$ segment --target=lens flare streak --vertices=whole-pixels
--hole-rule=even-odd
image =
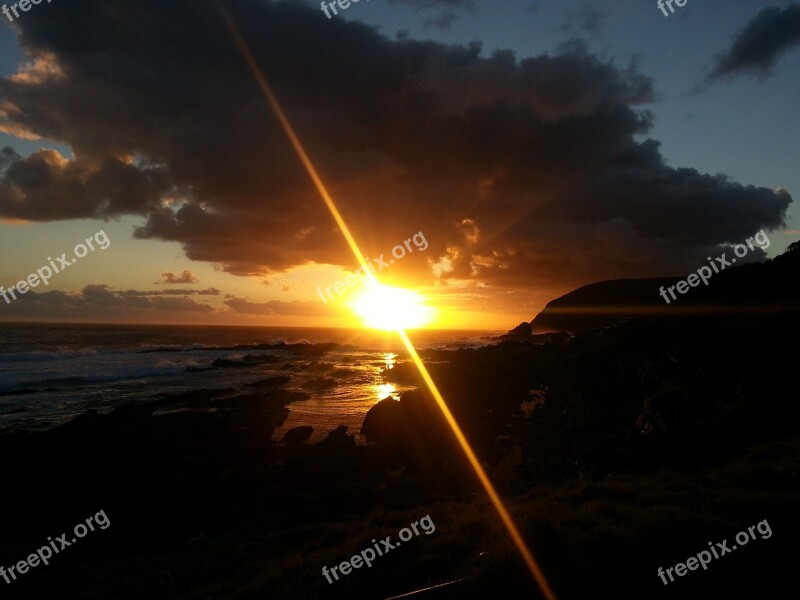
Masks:
[[[457,422],[404,329],[398,329],[397,332],[420,373],[468,460],[526,564],[547,600],[555,600],[555,595],[501,499],[484,470]],[[367,262],[301,142],[246,43],[229,12],[221,0],[214,0],[229,30],[261,90],[314,184],[341,231],[359,264],[369,273]]]

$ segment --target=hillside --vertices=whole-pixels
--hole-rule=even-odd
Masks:
[[[550,302],[531,322],[534,333],[567,332],[575,333],[609,326],[628,318],[696,311],[705,312],[720,310],[731,312],[743,312],[755,305],[769,306],[778,311],[783,307],[797,308],[800,295],[800,243],[795,242],[784,254],[763,263],[745,265],[724,270],[710,278],[708,286],[698,286],[668,305],[659,294],[660,288],[676,285],[680,278],[631,279],[604,281],[583,286]]]

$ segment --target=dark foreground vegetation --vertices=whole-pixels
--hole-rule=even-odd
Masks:
[[[638,316],[576,334],[509,341],[478,350],[425,352],[431,372],[507,503],[559,598],[743,598],[796,599],[800,594],[795,562],[800,534],[800,446],[796,340],[800,323],[800,248],[767,263],[727,271],[710,285],[699,313]],[[101,508],[112,522],[8,585],[0,579],[0,593],[9,598],[163,599],[362,598],[379,600],[435,584],[467,578],[416,598],[537,598],[536,588],[433,403],[422,390],[380,403],[368,414],[363,430],[373,444],[361,447],[341,428],[316,445],[304,443],[311,432],[299,429],[277,444],[269,440],[297,396],[283,389],[288,378],[255,385],[252,394],[236,395],[227,390],[203,390],[101,415],[87,413],[61,428],[39,433],[16,432],[0,436],[0,563],[8,568]],[[428,514],[437,531],[418,537],[330,586],[320,572],[335,565]],[[773,532],[664,587],[657,567],[668,568],[766,518]],[[414,366],[405,362],[386,374],[393,379],[418,383]]]

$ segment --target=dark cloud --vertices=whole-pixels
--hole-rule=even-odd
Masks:
[[[25,158],[16,156],[12,162],[13,150],[5,148],[0,156],[0,171],[3,175],[0,185],[0,211],[6,217],[43,221],[93,217],[102,218],[127,214],[146,214],[157,207],[161,196],[167,191],[157,170],[147,169],[124,163],[116,157],[105,156],[99,165],[93,168],[78,161],[66,160],[57,150],[43,149]]]
[[[738,33],[730,48],[716,57],[716,65],[708,77],[709,80],[724,77],[732,77],[745,72],[755,73],[763,79],[772,75],[772,69],[779,58],[792,47],[800,44],[800,5],[792,4],[784,9],[773,7],[763,9]]]
[[[117,290],[106,284],[92,284],[84,286],[79,292],[29,290],[25,295],[16,293],[17,299],[13,300],[7,293],[10,303],[0,298],[0,319],[15,320],[29,318],[70,321],[106,320],[110,321],[156,322],[174,319],[176,315],[202,316],[215,322],[224,320],[225,315],[230,313],[225,306],[237,315],[263,316],[294,316],[314,318],[335,316],[340,318],[344,313],[342,307],[325,304],[318,299],[314,301],[272,301],[261,303],[252,302],[226,294],[226,300],[218,307],[206,303],[224,294],[216,288],[198,290],[182,288],[158,290]],[[198,296],[199,302],[187,296]]]
[[[436,15],[425,19],[423,26],[427,29],[433,28],[443,31],[447,31],[451,29],[453,24],[461,17],[457,11],[462,9],[467,10],[472,9],[476,6],[474,0],[389,0],[389,4],[398,4],[412,6],[417,8],[417,10],[442,9]]]
[[[129,290],[121,291],[116,293],[122,296],[187,296],[191,295],[212,296],[217,296],[221,295],[220,289],[212,288],[202,290],[184,289],[147,290],[149,291]]]
[[[195,284],[200,281],[196,278],[195,278],[191,269],[183,269],[179,274],[168,272],[162,272],[159,279],[154,284]]]
[[[4,319],[16,319],[31,318],[51,320],[107,320],[112,323],[122,320],[157,321],[169,316],[213,313],[216,309],[209,305],[197,302],[184,296],[187,290],[173,290],[176,294],[167,295],[166,290],[162,292],[115,291],[110,286],[103,284],[92,284],[84,287],[80,292],[74,293],[60,291],[38,292],[32,290],[23,295],[18,295],[16,300],[8,304],[0,299],[0,317]]]
[[[468,8],[473,8],[475,4],[474,0],[389,0],[389,4],[397,4],[408,5],[423,9],[427,9],[443,7]]]
[[[458,20],[459,16],[453,10],[447,10],[440,13],[436,16],[427,18],[424,23],[424,28],[434,28],[443,31],[447,31],[451,29],[453,24]]]
[[[236,312],[241,314],[262,315],[268,315],[273,314],[267,303],[255,303],[239,298],[234,297],[234,298],[225,301],[226,305]]]
[[[254,303],[241,298],[233,297],[223,302],[236,313],[250,315],[265,315],[304,316],[315,317],[324,314],[333,314],[333,310],[328,309],[321,301],[294,301],[290,302],[276,301],[272,301],[261,303]]]
[[[607,21],[608,14],[590,5],[583,5],[578,14],[578,22],[583,32],[592,35],[598,34]]]
[[[584,44],[573,43],[552,54],[521,58],[506,50],[486,55],[478,43],[451,46],[401,37],[392,41],[360,23],[330,19],[299,2],[243,0],[231,3],[232,13],[367,256],[375,256],[405,238],[408,231],[424,231],[432,247],[398,262],[388,276],[432,283],[429,258],[442,280],[460,278],[519,289],[556,291],[598,279],[684,271],[718,243],[736,243],[760,229],[780,226],[791,199],[788,192],[742,185],[727,178],[666,166],[656,142],[646,139],[654,117],[643,107],[653,99],[653,83],[633,65],[620,66],[591,54]],[[18,23],[24,45],[37,61],[17,76],[0,81],[0,128],[22,135],[57,140],[74,148],[74,160],[46,150],[25,159],[0,153],[0,216],[39,221],[136,213],[145,217],[136,237],[180,242],[190,259],[211,262],[234,274],[266,274],[313,262],[352,266],[353,258],[270,111],[211,2],[139,0],[77,0],[30,12]],[[465,8],[470,2],[412,2],[421,7]],[[279,310],[234,299],[233,310]]]
[[[608,18],[608,14],[601,10],[590,4],[583,4],[577,11],[567,11],[567,18],[560,28],[562,33],[569,33],[577,29],[587,36],[598,36],[601,32]]]

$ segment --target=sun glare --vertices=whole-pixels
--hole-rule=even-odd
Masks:
[[[435,316],[435,309],[425,305],[425,299],[419,294],[410,290],[388,286],[381,284],[373,284],[365,287],[348,305],[353,312],[359,317],[365,327],[390,331],[423,327],[432,321]]]
[[[376,402],[384,399],[389,396],[397,398],[397,391],[396,386],[390,383],[386,383],[382,384],[375,384]]]

